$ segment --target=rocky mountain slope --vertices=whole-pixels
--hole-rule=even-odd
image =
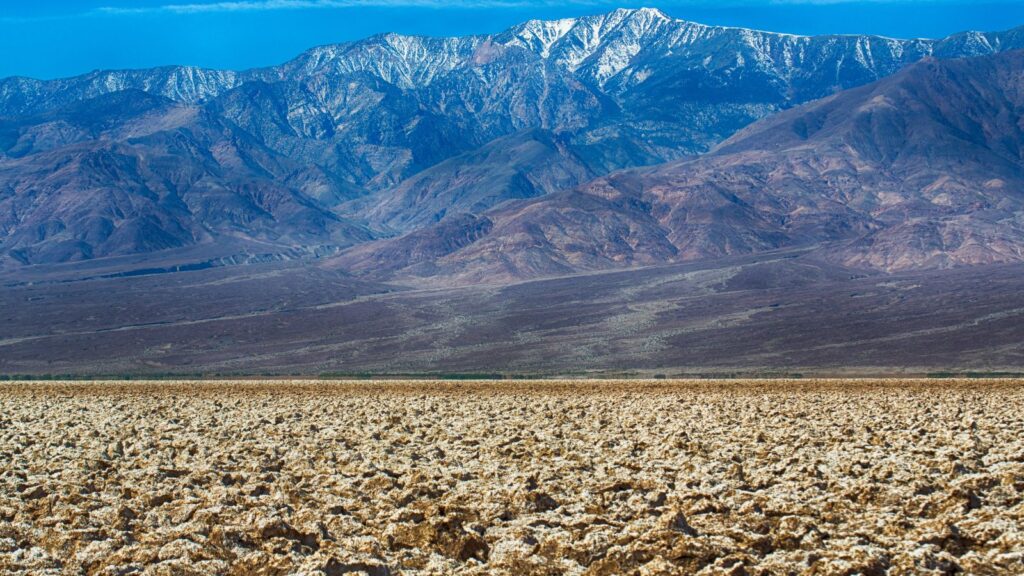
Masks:
[[[429,238],[437,232],[421,228],[441,220],[457,237],[440,246],[458,246],[484,228],[499,233],[502,221],[517,222],[518,237],[534,243],[539,224],[526,222],[539,204],[517,204],[521,199],[561,193],[589,179],[620,169],[680,160],[704,152],[754,120],[807,101],[882,78],[925,56],[949,58],[996,53],[1024,46],[1024,32],[967,33],[940,40],[900,40],[863,36],[808,37],[711,26],[673,19],[654,9],[637,9],[556,21],[530,21],[493,36],[430,38],[385,34],[350,43],[315,48],[280,66],[237,72],[178,67],[128,71],[101,71],[74,78],[48,81],[14,78],[0,80],[0,262],[47,263],[155,250],[241,237],[293,247],[346,246],[378,237],[410,233]],[[651,211],[627,198],[563,195],[567,214],[544,216],[550,220],[590,218],[604,247],[599,251],[570,250],[551,265],[538,261],[508,269],[565,270],[716,254],[723,240],[673,238],[651,225]],[[728,253],[781,243],[773,226],[737,233],[742,220],[706,223],[708,235],[730,235]],[[592,242],[592,231],[562,231],[566,245]],[[529,210],[519,218],[480,216],[484,211],[504,206],[511,212]]]
[[[487,232],[442,255],[421,256],[420,246],[431,234],[423,232],[361,246],[342,256],[338,265],[395,276],[415,275],[478,280],[524,278],[591,270],[711,258],[799,246],[821,246],[821,255],[852,267],[896,270],[1024,260],[1024,51],[950,61],[925,60],[876,83],[844,92],[768,118],[738,133],[707,156],[617,173],[569,191],[505,205],[477,216],[488,221]]]
[[[597,173],[580,157],[579,150],[565,137],[540,129],[528,129],[490,142],[479,148],[456,156],[420,172],[389,189],[356,201],[345,209],[394,230],[413,230],[442,220],[449,214],[477,214],[509,200],[532,198],[575,187],[596,177]]]
[[[307,166],[264,147],[246,133],[199,108],[178,104],[162,97],[132,90],[108,94],[23,120],[0,120],[0,139],[6,140],[7,156],[0,161],[0,236],[5,257],[20,264],[48,263],[155,251],[240,237],[286,245],[343,246],[373,238],[363,226],[346,220],[324,208],[317,195],[333,186],[330,175],[314,166]]]

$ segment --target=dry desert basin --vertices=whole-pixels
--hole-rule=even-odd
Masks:
[[[358,574],[1024,574],[1024,382],[1009,380],[620,381],[360,382],[301,381],[15,382],[0,385],[0,574],[295,574],[319,575]]]

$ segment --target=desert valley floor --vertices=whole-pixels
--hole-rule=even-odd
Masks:
[[[765,375],[866,376],[1019,372],[1024,360],[1024,263],[887,274],[833,266],[802,249],[705,261],[568,276],[505,284],[450,285],[443,282],[372,283],[306,260],[186,269],[200,259],[196,254],[168,254],[164,258],[104,259],[53,267],[31,267],[0,274],[0,375],[162,376],[311,375],[463,375],[624,376]]]
[[[6,574],[681,574],[1007,574],[1024,572],[1024,381],[1012,380],[564,381],[470,382],[312,381],[20,382],[0,385],[0,570]]]

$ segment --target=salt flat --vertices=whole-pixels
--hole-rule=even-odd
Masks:
[[[452,574],[777,574],[1024,573],[1024,382],[1017,380],[622,381],[364,382],[289,381],[23,382],[0,385],[0,571],[12,574]]]

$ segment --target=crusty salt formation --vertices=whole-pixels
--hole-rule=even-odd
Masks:
[[[1024,573],[1024,382],[963,381],[561,382],[277,382],[11,383],[0,388],[0,572],[7,574],[624,574],[871,574]]]

